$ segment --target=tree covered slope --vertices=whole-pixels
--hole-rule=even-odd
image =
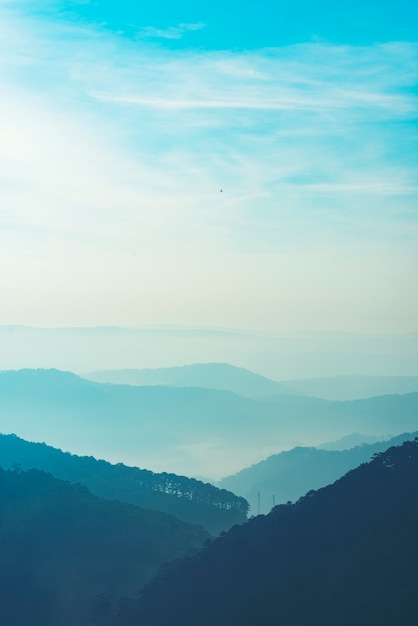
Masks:
[[[116,620],[117,626],[245,626],[372,626],[415,625],[417,621],[418,601],[418,439],[375,456],[371,462],[351,471],[331,486],[309,493],[295,504],[278,506],[269,515],[256,517],[244,525],[235,527],[193,557],[179,562],[151,582],[140,600],[127,604]]]
[[[297,447],[269,457],[261,462],[223,479],[217,483],[219,487],[230,490],[237,494],[246,498],[250,504],[250,514],[257,514],[259,504],[261,513],[268,513],[273,505],[297,500],[310,490],[325,487],[362,463],[369,461],[374,454],[385,450],[390,447],[412,439],[418,436],[418,432],[402,434],[389,440],[368,444],[359,445],[346,450],[327,450],[310,447]]]
[[[104,603],[111,605],[118,596],[128,593],[135,594],[156,572],[162,564],[202,545],[209,536],[201,527],[189,525],[165,514],[99,498],[80,485],[72,485],[43,472],[0,469],[0,623],[5,626],[103,626],[100,616]]]
[[[150,471],[124,465],[120,463],[115,465],[92,457],[80,457],[43,444],[28,442],[14,435],[0,435],[0,465],[7,469],[17,465],[24,469],[34,468],[49,472],[58,478],[85,485],[96,495],[104,498],[115,499],[147,509],[157,510],[173,515],[186,522],[203,526],[212,534],[216,534],[246,520],[248,504],[245,500],[224,489],[219,489],[210,484],[182,476],[166,473],[154,473]]]

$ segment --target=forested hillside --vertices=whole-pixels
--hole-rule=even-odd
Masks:
[[[42,441],[81,455],[89,454],[115,462],[119,461],[156,472],[167,472],[190,476],[219,479],[272,454],[299,445],[317,445],[355,432],[379,435],[415,431],[418,427],[418,393],[401,396],[388,396],[348,402],[339,402],[285,395],[268,397],[258,400],[243,397],[228,391],[211,389],[100,384],[85,380],[70,373],[53,370],[0,371],[0,432],[12,433],[31,441]]]
[[[187,524],[165,514],[98,498],[81,485],[73,485],[36,470],[25,472],[18,469],[8,471],[0,470],[0,623],[5,626],[104,626],[104,616],[112,609],[117,597],[128,592],[133,595],[152,577],[163,563],[201,546],[209,536],[202,528]]]
[[[401,434],[387,441],[365,444],[341,451],[302,447],[297,447],[269,457],[265,460],[251,467],[244,469],[236,474],[219,481],[218,486],[232,491],[246,498],[250,504],[250,514],[268,513],[274,504],[279,504],[297,500],[310,490],[323,487],[333,482],[350,470],[371,459],[374,454],[385,450],[390,447],[418,437],[418,432]]]
[[[178,562],[150,583],[139,600],[125,605],[116,622],[120,626],[271,626],[392,626],[396,624],[415,626],[418,608],[418,439],[377,455],[371,461],[350,472],[331,486],[309,493],[295,504],[277,506],[269,515],[257,517],[214,541],[195,556]]]
[[[245,500],[224,489],[219,489],[210,484],[185,477],[167,473],[156,473],[138,468],[125,466],[121,463],[115,465],[91,457],[80,457],[43,444],[27,442],[14,435],[0,435],[0,465],[7,469],[17,465],[24,469],[36,468],[49,472],[58,478],[85,485],[96,495],[137,505],[143,508],[161,511],[175,516],[187,522],[204,526],[211,534],[216,534],[246,520],[248,504]]]

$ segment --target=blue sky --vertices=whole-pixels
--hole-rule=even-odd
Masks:
[[[37,326],[120,325],[174,325],[275,331],[416,332],[418,312],[417,267],[417,7],[411,2],[235,2],[74,2],[43,2],[0,0],[0,277],[2,293],[0,324],[27,324]]]

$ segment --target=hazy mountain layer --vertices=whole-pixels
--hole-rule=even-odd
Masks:
[[[203,526],[212,534],[216,534],[246,520],[248,506],[247,502],[231,493],[193,479],[166,473],[158,474],[121,464],[114,465],[102,460],[97,460],[93,457],[82,457],[70,454],[43,444],[27,442],[14,435],[0,435],[0,465],[7,470],[17,465],[24,469],[39,469],[49,472],[58,478],[85,485],[97,496],[133,504],[143,508],[157,510],[173,515],[186,522]]]
[[[317,399],[289,396],[277,396],[258,400],[250,399],[225,391],[196,388],[141,387],[95,383],[58,370],[20,370],[0,373],[0,431],[17,435],[32,441],[42,441],[78,454],[89,454],[115,462],[122,461],[131,465],[192,476],[210,476],[216,479],[236,471],[274,453],[299,445],[316,445],[354,432],[382,435],[416,430],[418,426],[418,394],[397,395],[347,402],[333,402]]]
[[[134,595],[164,562],[180,556],[202,545],[209,536],[202,528],[184,523],[168,515],[98,498],[80,485],[71,485],[39,471],[5,471],[0,468],[0,618],[3,626],[103,626],[102,613],[119,596],[128,593]]]
[[[331,400],[351,400],[391,394],[405,394],[414,392],[418,392],[418,376],[336,376],[332,377],[314,378],[298,380],[285,381],[284,385],[291,391],[305,395]]]
[[[254,373],[248,370],[223,363],[205,363],[178,367],[151,369],[131,369],[96,371],[83,376],[91,381],[136,385],[163,385],[185,387],[194,386],[204,388],[228,390],[245,397],[254,398],[275,395],[303,395],[322,399],[344,401],[391,394],[404,394],[418,392],[418,376],[339,376],[293,380],[278,382]]]
[[[250,504],[250,513],[254,515],[259,512],[268,513],[273,505],[297,500],[310,490],[324,487],[332,483],[350,470],[371,459],[374,454],[381,452],[392,446],[400,444],[405,441],[413,439],[418,436],[418,432],[400,435],[387,441],[357,446],[351,449],[340,451],[331,451],[312,448],[299,447],[271,456],[264,461],[243,470],[232,476],[226,477],[217,483],[219,487],[230,490],[246,498]]]
[[[308,494],[294,505],[279,505],[267,516],[258,516],[211,543],[195,556],[177,563],[150,583],[140,600],[126,605],[116,622],[120,626],[261,626],[372,626],[415,625],[418,605],[418,439],[376,456],[372,461],[350,472],[331,486]]]
[[[196,387],[223,390],[227,390],[242,396],[252,398],[281,394],[300,395],[297,391],[287,388],[284,384],[274,381],[245,369],[236,367],[225,363],[205,363],[178,367],[151,369],[131,369],[98,371],[87,374],[83,377],[93,381],[135,385],[161,385],[181,387]]]
[[[388,441],[389,437],[387,436],[366,435],[357,433],[352,433],[349,435],[347,435],[334,441],[327,442],[317,446],[319,449],[330,450],[337,450],[335,451],[343,450],[347,450],[354,447],[365,444],[370,444],[377,443],[380,441]]]
[[[299,379],[314,376],[332,376],[356,373],[364,375],[418,375],[418,333],[410,334],[374,335],[346,333],[293,333],[281,334],[238,332],[227,329],[175,327],[169,328],[75,327],[63,328],[38,328],[8,325],[0,327],[0,369],[38,368],[56,368],[80,373],[99,369],[154,368],[201,362],[219,362],[233,363],[254,371],[260,372],[276,380]]]

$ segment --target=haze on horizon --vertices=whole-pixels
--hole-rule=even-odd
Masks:
[[[200,363],[229,363],[275,380],[355,375],[378,376],[418,376],[418,333],[382,335],[375,334],[331,333],[260,333],[238,331],[229,329],[164,327],[121,328],[115,327],[53,328],[37,328],[21,326],[0,326],[0,370],[38,368],[68,370],[81,375],[97,370],[162,368]]]
[[[0,203],[1,325],[26,325],[38,327],[128,326],[175,326],[286,333],[303,331],[396,334],[418,331],[417,249],[417,7],[410,3],[355,1],[344,7],[325,2],[276,5],[268,0],[249,4],[172,1],[142,7],[130,2],[43,2],[41,7],[29,0],[1,0],[0,5],[0,113]]]

